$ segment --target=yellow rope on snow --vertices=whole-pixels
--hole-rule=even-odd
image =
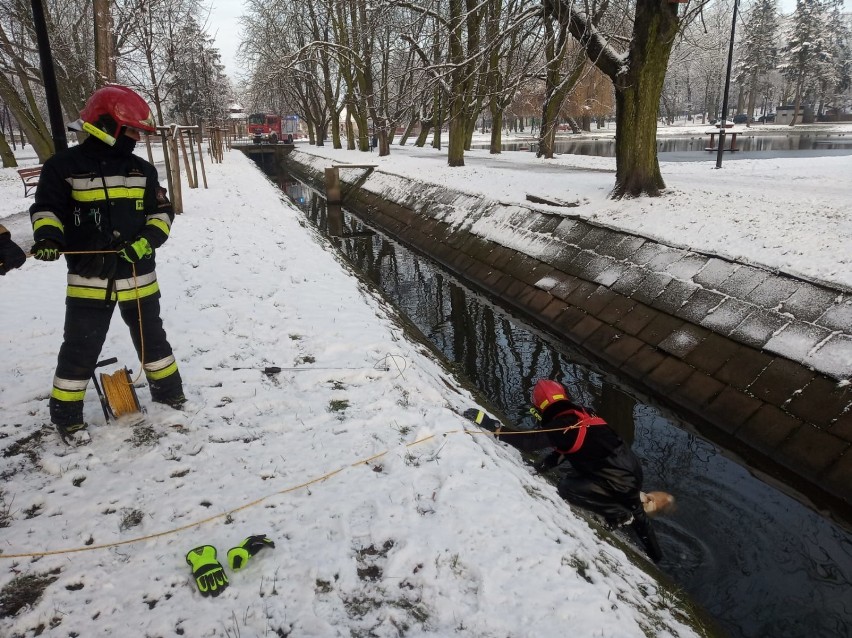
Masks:
[[[366,464],[387,454],[390,450],[386,450],[342,467],[305,482],[262,497],[229,510],[185,525],[160,532],[115,542],[72,548],[34,552],[25,552],[8,554],[4,553],[0,554],[0,559],[9,559],[32,558],[56,555],[84,552],[110,548],[137,543],[170,535],[223,518],[228,517],[238,512],[248,509],[265,501],[272,497],[292,492],[325,480],[343,471],[348,467],[355,467]],[[485,434],[494,435],[495,433],[480,429],[470,430],[462,428],[441,433],[444,437],[451,434]],[[513,434],[530,434],[564,430],[568,428],[558,428],[550,430],[537,430],[504,432],[500,435]],[[421,438],[405,445],[407,449],[435,438],[440,435],[436,433]]]

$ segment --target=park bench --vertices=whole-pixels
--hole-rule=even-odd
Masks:
[[[17,171],[23,182],[25,191],[25,197],[28,197],[33,190],[37,187],[42,167],[43,166],[37,166],[33,167],[29,167],[20,169]]]

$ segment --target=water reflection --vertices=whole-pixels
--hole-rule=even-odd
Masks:
[[[544,376],[559,379],[574,389],[581,401],[596,408],[633,445],[643,464],[647,488],[672,492],[678,498],[678,509],[672,516],[658,519],[657,526],[664,555],[660,568],[714,616],[729,635],[748,638],[852,635],[852,535],[755,477],[707,441],[691,433],[694,429],[667,411],[649,402],[621,382],[602,373],[566,344],[554,342],[505,313],[407,249],[377,234],[348,212],[337,207],[327,210],[323,200],[297,182],[282,178],[281,186],[308,216],[360,273],[366,275],[493,404],[516,421],[527,419],[527,398],[534,381]]]
[[[807,134],[793,135],[788,134],[758,135],[740,132],[737,138],[737,147],[741,152],[756,151],[791,151],[821,149],[825,150],[848,149],[852,148],[852,137]],[[571,154],[608,157],[615,157],[615,137],[590,139],[557,139],[555,143],[555,152],[559,154]],[[657,139],[658,153],[695,151],[702,153],[701,158],[707,153],[706,148],[709,143],[709,134],[678,137],[668,137]],[[505,142],[501,147],[503,151],[519,151],[536,152],[538,143],[534,141]],[[474,144],[473,148],[488,149],[488,144]]]

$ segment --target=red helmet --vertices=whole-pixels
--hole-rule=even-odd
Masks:
[[[152,113],[146,101],[139,95],[128,87],[117,85],[108,85],[97,90],[91,95],[80,114],[82,120],[100,129],[115,138],[120,134],[122,127],[127,127],[155,133],[156,128]]]
[[[540,412],[542,412],[551,405],[557,402],[570,400],[569,394],[561,384],[555,381],[547,379],[542,379],[537,382],[534,387],[532,393],[532,402],[535,408]]]

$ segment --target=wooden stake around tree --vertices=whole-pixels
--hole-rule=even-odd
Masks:
[[[154,162],[151,145],[150,134],[145,133],[144,138],[145,136],[145,141],[148,159],[149,163],[153,164]]]
[[[198,188],[199,184],[198,179],[198,173],[195,154],[195,146],[194,141],[195,131],[197,127],[186,128],[185,131],[189,139],[188,147],[189,145],[189,153],[192,162],[193,174],[194,188]]]
[[[184,161],[185,170],[187,175],[188,184],[190,188],[197,188],[197,179],[190,165],[185,143],[183,133],[183,128],[176,126],[175,131],[178,138],[181,151]]]
[[[183,213],[179,159],[179,154],[175,137],[176,124],[171,126],[161,126],[157,127],[160,131],[164,146],[164,156],[166,163],[169,180],[170,195],[173,211],[177,214]]]
[[[203,156],[202,141],[202,130],[199,125],[198,136],[194,139],[197,139],[199,161],[200,161],[201,170],[204,187],[206,190],[208,187],[206,176],[206,172],[204,164]]]

